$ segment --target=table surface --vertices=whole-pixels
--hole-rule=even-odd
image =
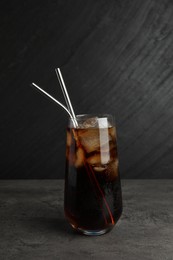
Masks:
[[[122,180],[123,203],[124,207],[122,217],[112,231],[104,235],[96,237],[92,237],[76,234],[69,226],[64,217],[63,208],[63,200],[64,180],[0,180],[0,259],[11,259],[15,260],[24,259],[68,259],[91,259],[144,260],[157,260],[161,259],[166,260],[173,260],[173,180]]]

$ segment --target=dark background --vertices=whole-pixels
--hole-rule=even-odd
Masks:
[[[163,0],[98,0],[93,1],[63,0],[35,1],[31,0],[1,1],[0,13],[0,45],[1,49],[0,68],[0,166],[0,178],[60,178],[64,177],[66,125],[68,120],[65,112],[43,97],[29,86],[33,81],[63,102],[63,97],[54,70],[57,66],[61,68],[76,114],[87,113],[111,113],[115,115],[117,125],[119,150],[120,168],[122,178],[172,178],[173,162],[173,40],[173,1]]]

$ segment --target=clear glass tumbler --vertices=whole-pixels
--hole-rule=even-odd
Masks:
[[[64,204],[65,215],[68,221],[75,230],[87,235],[100,235],[105,233],[112,229],[120,217],[122,212],[122,198],[120,178],[118,167],[118,160],[116,136],[116,130],[114,120],[111,115],[77,115],[78,128],[74,128],[72,120],[70,118],[67,130],[66,163],[65,185]]]

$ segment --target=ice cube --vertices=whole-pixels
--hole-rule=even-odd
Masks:
[[[76,168],[81,167],[82,167],[84,162],[85,156],[83,149],[79,147],[76,152],[75,167],[78,167]]]
[[[117,153],[116,149],[110,149],[112,150],[107,149],[105,150],[101,150],[100,152],[98,151],[99,152],[89,154],[89,157],[87,159],[87,163],[88,163],[94,166],[103,165],[110,163],[112,161],[117,159]]]
[[[108,181],[112,181],[116,179],[118,176],[118,161],[117,159],[113,161],[108,164],[106,170],[105,169],[106,178]]]
[[[91,117],[93,118],[89,118],[82,123],[80,125],[81,128],[93,128],[97,126],[98,126],[98,121],[97,117]]]
[[[85,129],[79,130],[78,131],[78,137],[81,144],[83,146],[87,153],[93,152],[94,151],[98,149],[99,149],[100,144],[99,135],[99,131],[100,130],[92,128],[94,129],[89,129],[83,130]]]
[[[103,165],[101,166],[95,166],[93,167],[94,171],[99,172],[103,172],[106,168],[107,167]]]
[[[107,118],[105,117],[101,117],[103,118],[98,118],[98,122],[99,128],[107,128],[111,126]]]
[[[111,141],[108,141],[110,142],[106,143],[100,147],[101,154],[102,153],[108,153],[110,151],[115,149],[115,143]]]
[[[91,156],[87,158],[87,163],[91,164],[92,165],[100,165],[101,163],[101,157],[99,153],[95,153],[97,154],[91,155]]]
[[[70,132],[68,130],[67,133],[67,138],[66,142],[67,146],[70,146],[72,142],[72,137]]]
[[[91,153],[91,152],[100,150],[100,146],[109,145],[109,139],[108,130],[106,129],[100,129],[96,128],[91,129],[92,128],[88,129],[79,129],[78,132],[78,137],[81,144],[84,148],[87,153]]]

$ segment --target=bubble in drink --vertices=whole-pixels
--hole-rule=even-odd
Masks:
[[[108,230],[112,228],[121,216],[122,208],[121,188],[118,167],[118,160],[116,140],[116,132],[115,127],[108,125],[109,124],[100,126],[99,121],[94,118],[91,118],[79,125],[78,129],[71,127],[67,129],[66,169],[65,196],[65,214],[68,220],[74,228],[79,230],[97,232],[100,230]]]

